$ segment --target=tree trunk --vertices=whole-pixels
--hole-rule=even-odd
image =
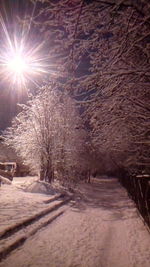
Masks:
[[[41,158],[40,161],[41,159],[40,166],[40,181],[44,181],[45,179],[45,173],[44,160],[43,156],[41,154]]]
[[[45,179],[45,174],[44,167],[42,167],[40,171],[40,181],[46,180]]]
[[[91,174],[90,170],[88,170],[87,175],[87,183],[91,183],[91,179],[89,178],[91,178]]]
[[[45,173],[45,181],[48,181],[46,182],[51,183],[53,181],[54,175],[54,171],[52,165],[51,160],[49,160],[48,159],[46,168]]]

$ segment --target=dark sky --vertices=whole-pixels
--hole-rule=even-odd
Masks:
[[[28,0],[0,0],[0,17],[1,17],[0,21],[4,20],[3,21],[7,29],[10,38],[13,38],[14,35],[20,37],[21,35],[22,29],[21,25],[19,25],[17,18],[18,15],[22,20],[27,15],[31,16],[31,15],[33,11],[33,4]],[[16,90],[15,85],[11,87],[6,78],[5,82],[2,75],[1,74],[0,81],[0,132],[10,125],[13,116],[14,117],[15,116],[18,109],[17,106],[17,102],[22,103],[24,102],[27,97],[27,92],[26,92],[22,90]],[[0,24],[0,49],[2,52],[4,47],[5,49],[5,39],[6,41],[5,35],[2,28],[2,24]],[[37,38],[33,28],[31,26],[31,29],[29,30],[27,38],[30,44],[30,40]],[[37,12],[40,6],[39,3],[36,7],[35,13],[36,12]]]
[[[0,0],[0,13],[6,27],[9,35],[12,40],[14,36],[21,37],[23,31],[22,24],[18,24],[17,16],[22,19],[23,19],[27,16],[31,17],[33,14],[36,15],[41,7],[46,5],[37,1],[35,9],[34,6],[29,0]],[[27,98],[27,92],[23,90],[19,90],[13,85],[9,83],[7,79],[4,81],[3,77],[0,77],[0,133],[8,126],[11,124],[11,119],[17,114],[18,110],[17,103],[24,103]],[[44,37],[39,33],[37,26],[36,28],[32,24],[30,28],[26,37],[28,42],[26,42],[29,47],[33,47],[33,41],[38,44],[44,40],[40,39]],[[0,38],[0,48],[2,52],[5,46],[4,41],[6,39],[4,33],[2,29],[1,23]],[[79,73],[80,69],[84,70],[84,65],[87,65],[87,61],[86,64],[79,66]],[[34,85],[32,84],[30,88],[32,90],[34,90]]]

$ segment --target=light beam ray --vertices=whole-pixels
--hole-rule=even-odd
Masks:
[[[17,41],[17,37],[14,37],[14,40],[11,40],[9,36],[6,28],[1,19],[0,21],[3,25],[3,29],[5,33],[7,44],[4,51],[0,53],[0,76],[1,74],[3,80],[5,80],[9,79],[13,84],[15,83],[19,85],[23,85],[29,80],[34,80],[34,76],[33,79],[26,78],[30,76],[29,75],[33,76],[45,74],[47,73],[44,60],[47,58],[45,57],[40,57],[40,49],[43,47],[40,45],[36,46],[35,49],[28,50],[28,52],[26,52],[25,47],[22,42]]]
[[[35,4],[32,11],[32,15],[29,21],[29,24],[26,32],[22,25],[22,32],[18,31],[17,34],[13,33],[10,34],[3,18],[2,14],[0,12],[0,25],[2,26],[3,38],[3,46],[0,51],[0,77],[2,81],[8,81],[12,86],[17,85],[17,87],[23,87],[27,88],[27,85],[29,81],[37,85],[37,81],[35,80],[39,77],[49,73],[52,68],[52,64],[49,64],[50,57],[42,56],[44,53],[44,41],[37,44],[33,44],[32,47],[29,46],[28,37],[31,26],[32,21],[32,17],[34,16],[36,4]],[[12,27],[17,29],[16,24]],[[20,34],[20,37],[17,35]]]

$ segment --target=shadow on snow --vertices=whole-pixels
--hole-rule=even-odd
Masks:
[[[78,212],[84,211],[86,209],[91,207],[94,208],[98,208],[112,212],[115,217],[115,219],[126,219],[126,217],[128,217],[132,218],[136,216],[135,212],[136,212],[134,205],[130,199],[129,198],[125,189],[121,187],[121,186],[116,178],[102,178],[104,177],[97,179],[92,179],[92,183],[90,184],[84,184],[82,183],[78,185],[75,191],[74,198],[72,202],[72,205],[73,211]]]

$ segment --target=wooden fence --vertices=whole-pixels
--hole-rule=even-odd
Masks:
[[[145,222],[148,226],[150,229],[150,175],[142,175],[132,176],[126,175],[126,177],[119,177],[119,179],[122,185],[126,188],[130,198],[135,202],[137,207]]]

